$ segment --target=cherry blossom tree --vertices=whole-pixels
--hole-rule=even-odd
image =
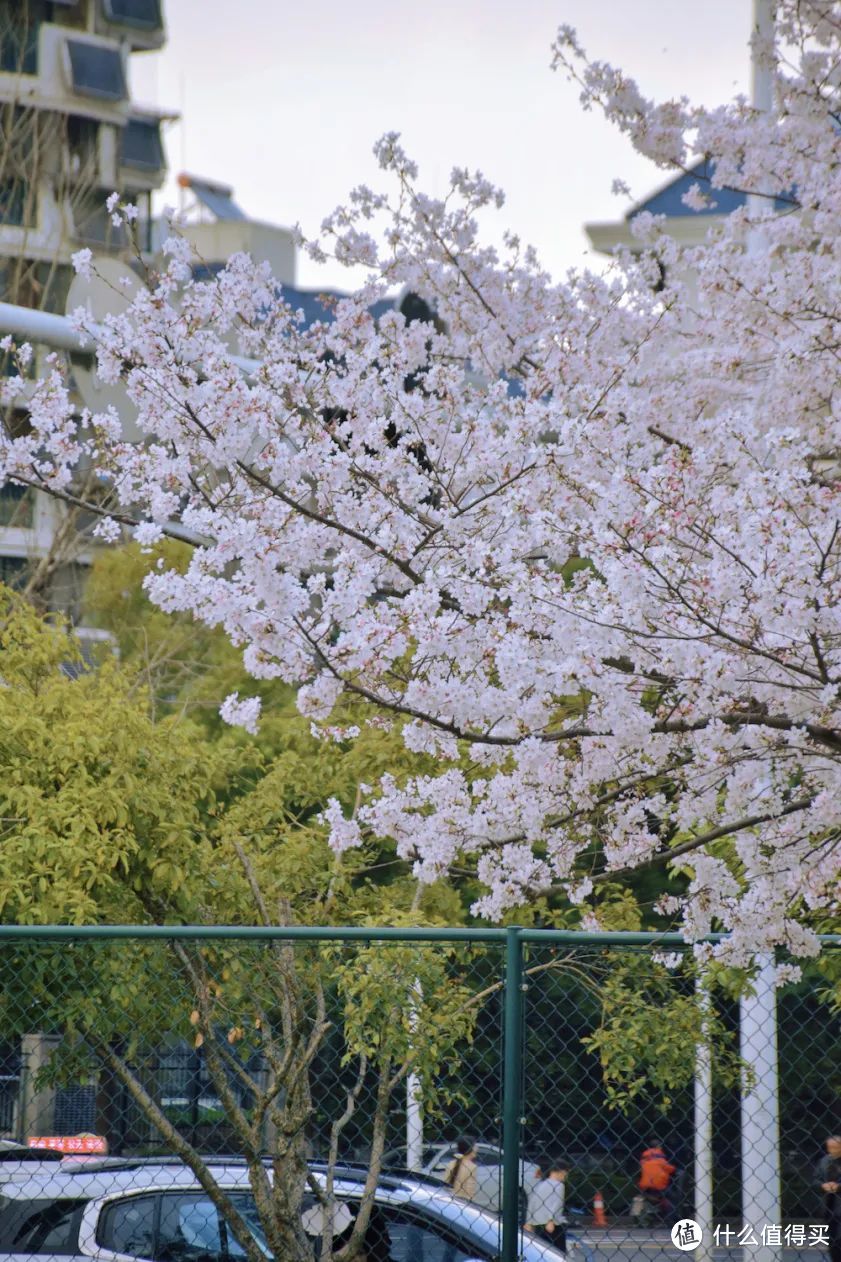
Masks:
[[[335,850],[356,846],[366,833],[394,839],[422,882],[471,864],[484,887],[476,910],[493,918],[544,891],[562,891],[597,915],[599,888],[649,864],[685,877],[662,905],[694,940],[714,928],[730,929],[732,959],[781,943],[797,956],[815,950],[814,926],[837,910],[841,848],[841,390],[839,386],[841,263],[841,9],[825,0],[779,0],[775,41],[756,50],[774,69],[774,110],[761,114],[742,99],[710,111],[681,100],[652,104],[622,72],[588,59],[567,28],[558,33],[554,61],[580,82],[584,106],[600,106],[639,149],[669,171],[687,170],[703,155],[712,178],[687,197],[695,208],[726,186],[752,195],[697,248],[680,248],[650,215],[634,220],[640,253],[621,255],[607,273],[553,280],[513,234],[499,250],[484,243],[480,223],[504,198],[481,174],[456,169],[443,201],[426,196],[396,134],[376,146],[391,193],[356,188],[306,250],[366,269],[367,283],[335,305],[334,320],[306,327],[265,268],[238,254],[213,281],[193,280],[189,247],[175,232],[166,245],[167,264],[127,310],[96,333],[101,376],[125,381],[147,441],[127,443],[116,415],[75,418],[58,368],[39,385],[28,435],[7,436],[0,447],[2,472],[74,502],[74,470],[93,463],[120,503],[99,527],[106,539],[128,527],[145,544],[176,528],[196,543],[185,574],[162,568],[146,582],[154,602],[226,630],[255,679],[277,677],[300,686],[298,704],[327,738],[354,738],[342,722],[343,697],[371,702],[373,721],[398,723],[407,747],[433,756],[436,773],[367,785],[352,819],[334,803],[327,815]],[[435,319],[370,314],[374,302],[399,290],[420,296]],[[259,704],[235,694],[224,704],[224,718],[254,727]]]

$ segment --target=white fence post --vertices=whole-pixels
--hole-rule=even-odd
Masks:
[[[743,996],[740,1005],[740,1054],[752,1081],[743,1081],[741,1111],[742,1207],[743,1227],[753,1229],[758,1244],[746,1243],[743,1250],[744,1262],[781,1262],[783,1249],[775,1244],[763,1243],[762,1228],[781,1224],[779,1129],[779,1085],[777,1031],[777,997],[773,956],[764,952],[750,993]]]
[[[423,1119],[421,1081],[417,1074],[409,1072],[406,1082],[406,1143],[407,1157],[406,1162],[408,1170],[421,1171],[423,1164]],[[412,989],[410,1004],[410,1028],[413,1032],[417,1026],[417,1015],[418,1005],[422,997],[420,983],[417,979]]]
[[[696,982],[696,992],[702,1015],[701,1037],[696,1049],[694,1101],[694,1128],[695,1132],[694,1171],[695,1194],[694,1199],[694,1216],[702,1231],[702,1244],[693,1253],[694,1262],[713,1262],[713,1178],[712,1143],[713,1125],[712,1062],[708,1023],[711,1000],[705,974],[701,971]]]

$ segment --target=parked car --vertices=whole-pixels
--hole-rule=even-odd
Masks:
[[[35,1149],[12,1141],[0,1140],[0,1183],[14,1179],[26,1179],[35,1171],[60,1167],[63,1160],[63,1153],[42,1149]]]
[[[483,1141],[475,1144],[477,1172],[477,1191],[473,1203],[498,1213],[501,1208],[503,1151],[497,1146]],[[449,1165],[458,1156],[455,1143],[442,1142],[437,1144],[425,1145],[422,1150],[422,1162],[419,1173],[443,1182]],[[383,1156],[383,1168],[387,1170],[407,1170],[407,1149],[403,1147],[390,1150]],[[525,1197],[535,1181],[535,1162],[522,1159],[520,1167],[520,1179],[521,1201],[525,1202]]]
[[[246,1256],[189,1170],[179,1162],[106,1158],[71,1169],[40,1170],[27,1181],[0,1183],[0,1259],[4,1262],[34,1262],[35,1255],[52,1255],[66,1262],[223,1262],[241,1262]],[[401,1262],[493,1262],[499,1255],[501,1223],[499,1217],[457,1198],[431,1180],[415,1176],[382,1175],[377,1188],[370,1229],[379,1233],[378,1261]],[[216,1182],[230,1193],[266,1257],[270,1258],[252,1197],[244,1161],[208,1162]],[[338,1167],[334,1192],[342,1209],[337,1220],[344,1224],[356,1213],[366,1175],[364,1168]],[[523,1262],[564,1262],[563,1254],[524,1232],[519,1242]],[[317,1201],[312,1197],[304,1205],[304,1222]],[[314,1178],[323,1177],[323,1167],[313,1166]]]

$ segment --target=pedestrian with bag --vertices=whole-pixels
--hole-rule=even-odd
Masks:
[[[529,1192],[525,1228],[562,1251],[566,1251],[565,1183],[569,1170],[569,1161],[559,1158],[549,1163],[544,1163],[536,1169],[537,1181]]]
[[[444,1176],[444,1181],[451,1189],[455,1195],[467,1200],[475,1200],[477,1192],[477,1172],[475,1142],[471,1139],[460,1137],[456,1144],[457,1155],[447,1166]]]

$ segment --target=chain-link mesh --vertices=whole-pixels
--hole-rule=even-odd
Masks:
[[[187,1262],[335,1259],[340,1262],[550,1261],[564,1251],[572,1262],[636,1261],[685,1249],[706,1260],[748,1252],[760,1262],[818,1254],[841,1238],[841,1206],[820,1186],[841,1178],[841,1144],[818,1165],[826,1139],[841,1131],[841,1063],[833,963],[779,989],[769,962],[747,989],[739,976],[681,955],[663,959],[650,949],[568,944],[549,933],[518,938],[517,995],[507,986],[504,941],[361,941],[192,938],[5,938],[0,949],[0,1254]],[[505,1180],[516,1187],[516,1222],[502,1223]]]

